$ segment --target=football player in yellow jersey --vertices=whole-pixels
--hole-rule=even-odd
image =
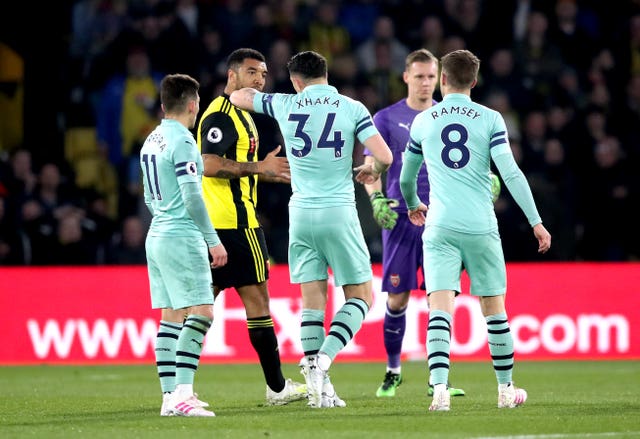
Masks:
[[[241,299],[246,310],[249,338],[258,355],[267,385],[266,396],[268,405],[282,405],[297,400],[306,398],[306,386],[283,377],[277,339],[270,314],[267,282],[269,273],[268,254],[264,233],[256,214],[258,181],[290,183],[289,165],[286,158],[278,156],[280,145],[268,154],[262,162],[258,160],[259,137],[251,114],[232,105],[228,98],[232,91],[245,87],[263,90],[267,73],[265,57],[255,49],[241,48],[231,53],[227,60],[227,82],[222,95],[215,98],[202,115],[197,132],[197,140],[204,162],[203,194],[209,215],[228,253],[228,262],[226,266],[212,269],[214,297],[227,288],[235,288]]]

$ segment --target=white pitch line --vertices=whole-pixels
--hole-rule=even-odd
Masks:
[[[638,435],[640,438],[640,432],[634,431],[629,432],[613,432],[591,433],[578,433],[564,434],[560,433],[556,434],[540,434],[530,435],[488,436],[478,437],[473,439],[553,439],[576,438],[604,438],[617,437],[631,435]]]

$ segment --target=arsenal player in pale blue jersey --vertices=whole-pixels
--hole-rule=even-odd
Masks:
[[[195,139],[189,130],[193,128],[200,108],[199,83],[192,77],[182,74],[165,75],[161,83],[161,104],[164,116],[161,122],[146,139],[140,151],[140,165],[143,176],[144,201],[153,216],[145,243],[152,309],[161,309],[159,326],[155,342],[156,365],[163,397],[160,416],[214,417],[214,412],[205,409],[209,404],[198,399],[193,388],[205,337],[213,321],[213,295],[210,267],[221,267],[227,263],[227,252],[209,218],[202,198],[201,181],[204,167]]]
[[[250,89],[235,90],[230,97],[231,102],[241,108],[267,114],[277,120],[283,136],[291,172],[292,196],[289,203],[289,265],[291,282],[300,284],[302,298],[301,343],[305,356],[301,364],[307,385],[310,406],[317,408],[340,407],[346,404],[337,397],[328,377],[328,370],[336,356],[358,332],[372,302],[372,275],[370,258],[356,209],[353,170],[357,172],[356,181],[369,184],[375,182],[393,161],[392,152],[374,125],[370,113],[362,103],[338,93],[336,88],[328,84],[326,59],[316,52],[306,51],[292,56],[287,65],[296,94],[269,94]],[[343,287],[346,303],[334,314],[328,334],[324,329],[325,311],[327,304],[328,267],[332,268],[335,285]],[[356,139],[372,152],[373,160],[354,169],[352,157]]]
[[[417,226],[425,225],[422,242],[426,270],[425,279],[430,308],[426,343],[428,364],[435,391],[429,411],[449,411],[450,395],[447,384],[450,368],[451,332],[453,321],[455,296],[461,292],[462,266],[469,275],[471,295],[478,297],[481,310],[486,321],[488,346],[498,386],[498,408],[513,408],[522,405],[527,399],[526,391],[513,385],[514,345],[505,305],[506,285],[506,268],[495,214],[492,203],[491,162],[495,164],[510,192],[527,218],[538,244],[538,253],[547,253],[551,244],[551,236],[543,225],[526,178],[514,160],[504,119],[500,113],[472,101],[471,90],[476,84],[481,60],[468,50],[456,50],[445,55],[441,61],[440,83],[443,101],[416,116],[412,125],[400,177],[401,192],[407,203],[409,219]],[[429,206],[417,196],[416,179],[420,168],[426,162],[431,187]]]
[[[432,97],[437,84],[438,74],[438,59],[426,49],[419,49],[409,54],[406,59],[403,78],[407,86],[407,97],[377,112],[373,117],[375,125],[389,146],[394,156],[394,160],[386,175],[385,196],[380,180],[365,187],[371,199],[374,217],[382,229],[383,251],[383,269],[382,290],[388,293],[383,329],[383,337],[387,358],[386,372],[382,383],[375,393],[379,397],[393,397],[402,381],[401,366],[401,353],[406,324],[406,313],[411,290],[419,289],[417,271],[422,270],[423,258],[421,239],[423,227],[412,225],[407,215],[407,209],[400,190],[399,179],[402,166],[402,159],[409,137],[411,125],[416,115],[436,104]],[[429,183],[426,169],[424,164],[419,171],[417,188],[420,199],[428,204],[429,196]],[[463,390],[450,387],[451,395],[465,395]],[[370,153],[365,149],[365,164],[372,160]],[[424,289],[424,283],[419,287]],[[431,386],[428,393],[433,391]]]

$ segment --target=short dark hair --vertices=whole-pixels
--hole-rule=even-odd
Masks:
[[[296,54],[288,61],[287,65],[290,75],[294,74],[300,76],[306,80],[318,78],[323,78],[327,76],[327,62],[325,57],[318,53],[313,51],[304,51]]]
[[[414,51],[408,54],[405,60],[405,69],[408,70],[412,63],[417,62],[423,63],[427,63],[432,62],[438,65],[438,59],[433,53],[426,49],[422,48]]]
[[[261,62],[266,62],[265,56],[260,52],[254,49],[248,48],[242,48],[234,50],[228,57],[227,60],[227,68],[232,69],[236,69],[242,64],[245,59],[252,59],[257,60]]]
[[[454,88],[458,89],[469,88],[477,78],[478,73],[480,66],[480,59],[471,52],[467,50],[456,50],[447,54],[441,59],[442,71],[446,74],[449,84]]]
[[[184,111],[189,100],[193,100],[197,99],[200,84],[197,80],[190,76],[185,74],[171,74],[165,76],[161,82],[161,87],[160,98],[166,112],[180,112]]]

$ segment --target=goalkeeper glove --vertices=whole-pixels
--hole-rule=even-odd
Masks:
[[[373,210],[373,215],[375,220],[380,227],[390,230],[395,226],[398,217],[398,213],[391,208],[399,205],[398,200],[386,198],[381,191],[374,191],[370,196],[370,198]]]

